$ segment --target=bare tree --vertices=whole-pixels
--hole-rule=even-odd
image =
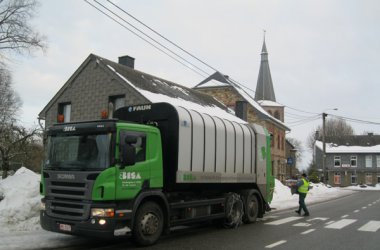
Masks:
[[[326,119],[325,126],[325,138],[334,138],[347,135],[354,135],[354,130],[351,125],[346,122],[345,120],[332,118],[333,119]],[[323,132],[322,125],[319,125],[316,130],[311,132],[307,138],[307,145],[308,149],[313,150],[315,141],[318,140],[322,141],[322,136]]]
[[[17,93],[13,90],[12,85],[12,81],[11,76],[7,70],[3,68],[0,68],[0,122],[1,126],[5,126],[8,124],[14,123],[18,112],[22,104],[20,99]]]
[[[38,128],[31,129],[27,129],[21,126],[18,126],[14,124],[10,124],[7,126],[0,126],[0,151],[2,175],[3,179],[7,177],[10,169],[10,164],[12,160],[22,156],[28,156],[28,151],[29,145],[33,144],[35,137],[38,132]]]
[[[16,53],[21,54],[26,53],[30,53],[34,50],[45,49],[44,38],[30,26],[30,21],[36,12],[38,4],[37,0],[0,0],[0,95],[0,166],[3,171],[3,179],[7,176],[12,160],[21,159],[26,161],[31,152],[36,152],[41,155],[41,149],[35,141],[38,132],[37,128],[27,129],[22,126],[17,124],[17,116],[21,106],[21,101],[18,95],[12,87],[12,82],[11,75],[5,66],[4,59],[6,53]]]
[[[304,149],[302,145],[302,142],[294,138],[291,138],[287,137],[286,139],[294,146],[296,151],[295,155],[297,162],[301,162],[303,153],[304,151]]]
[[[35,14],[38,3],[36,0],[0,0],[0,46],[1,56],[4,57],[4,52],[15,52],[21,54],[25,52],[29,53],[35,49],[40,49],[44,50],[46,46],[44,42],[45,38],[33,29],[30,24],[30,21]]]

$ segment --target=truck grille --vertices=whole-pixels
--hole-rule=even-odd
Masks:
[[[46,212],[49,216],[63,219],[76,220],[84,220],[89,218],[90,210],[91,191],[96,178],[93,178],[94,172],[67,172],[63,173],[59,171],[47,171],[44,174],[45,180]],[[70,175],[70,180],[60,180],[58,176],[66,176]],[[87,177],[91,176],[91,178]]]

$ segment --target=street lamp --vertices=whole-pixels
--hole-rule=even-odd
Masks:
[[[326,174],[326,151],[325,134],[325,121],[328,114],[324,112],[322,114],[322,133],[323,151],[322,163],[323,179],[323,183],[328,184],[327,182],[328,176]],[[335,109],[329,109],[332,110],[338,110],[338,108],[333,108]]]

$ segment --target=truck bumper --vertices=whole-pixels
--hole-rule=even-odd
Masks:
[[[84,236],[106,238],[111,238],[119,236],[126,236],[130,235],[132,226],[131,228],[130,224],[131,220],[125,217],[123,218],[91,218],[87,220],[83,221],[75,221],[64,219],[54,218],[47,215],[45,211],[40,211],[40,221],[42,228],[48,231],[63,233],[67,234]]]

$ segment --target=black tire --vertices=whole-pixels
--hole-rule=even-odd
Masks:
[[[239,227],[242,223],[242,219],[244,212],[244,206],[242,201],[239,195],[235,193],[230,193],[226,199],[226,206],[225,204],[226,210],[226,216],[224,224],[225,229],[226,228],[235,228]]]
[[[243,195],[244,209],[245,212],[243,216],[243,222],[247,224],[253,223],[256,221],[259,214],[259,201],[257,197],[253,191],[250,191]]]
[[[151,245],[157,242],[161,235],[163,231],[164,223],[164,218],[163,213],[161,207],[157,203],[153,202],[146,202],[140,206],[136,214],[133,231],[133,236],[134,240],[138,245],[145,246]]]

